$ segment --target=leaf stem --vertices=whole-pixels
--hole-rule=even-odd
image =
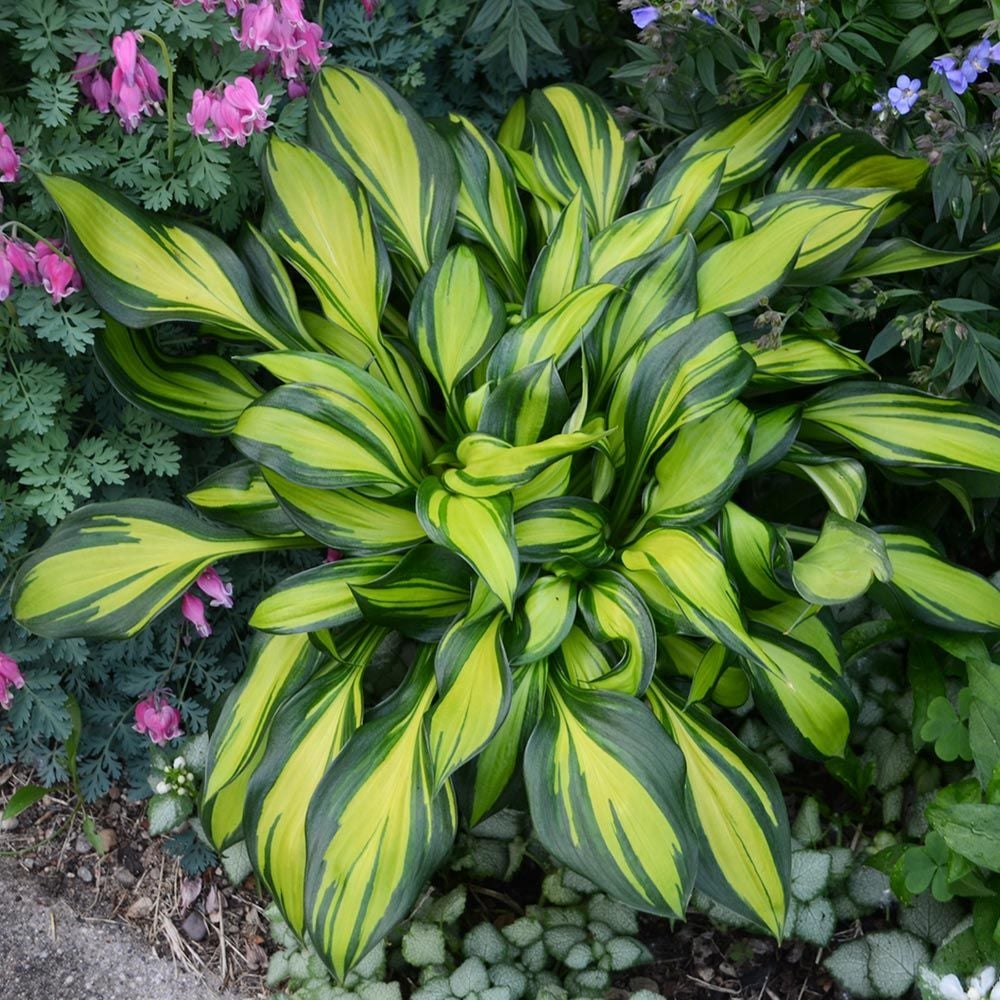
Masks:
[[[19,231],[23,231],[38,241],[43,243],[51,249],[55,254],[68,263],[74,263],[71,257],[63,251],[58,248],[54,243],[30,227],[15,219],[0,226],[0,234],[10,227],[13,231],[13,238],[18,238]]]
[[[167,157],[172,165],[174,157],[174,71],[168,48],[163,38],[154,32],[143,29],[142,34],[143,39],[148,38],[154,41],[159,47],[162,53],[166,67],[165,71],[167,84],[166,91],[167,145]]]

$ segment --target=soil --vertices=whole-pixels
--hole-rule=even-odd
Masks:
[[[162,850],[162,841],[148,836],[143,803],[127,801],[118,791],[86,808],[105,852],[99,854],[83,834],[83,816],[71,796],[56,790],[0,829],[0,1000],[201,1000],[255,1000],[272,996],[265,986],[267,922],[252,883],[248,887],[228,885],[221,870],[211,869],[198,878],[187,878],[176,859]],[[0,772],[0,810],[25,779],[9,768]]]
[[[264,984],[270,943],[261,900],[251,877],[243,886],[229,886],[220,869],[210,869],[198,878],[186,877],[176,858],[162,850],[162,840],[148,836],[143,803],[128,801],[117,790],[87,809],[106,851],[100,855],[82,833],[82,818],[71,797],[56,790],[0,830],[0,892],[4,901],[0,917],[0,1000],[201,1000],[262,1000],[272,995]],[[642,916],[640,936],[653,955],[653,962],[619,975],[607,1000],[626,1000],[632,990],[651,989],[672,1000],[834,1000],[840,993],[821,965],[824,952],[795,943],[779,946],[769,939],[724,934],[698,915],[676,927],[664,919]],[[514,885],[469,886],[477,920],[486,917],[502,926],[537,895],[540,876],[528,869]],[[0,772],[0,809],[25,780],[10,768]]]

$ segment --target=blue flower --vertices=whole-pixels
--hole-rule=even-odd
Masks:
[[[962,94],[967,90],[970,83],[976,79],[978,72],[970,63],[968,59],[959,64],[957,60],[950,55],[936,57],[931,64],[932,72],[944,76],[953,92],[957,94]]]
[[[976,76],[989,70],[991,57],[991,48],[989,40],[984,38],[967,52],[966,57],[963,63],[963,67],[967,66],[975,72]]]
[[[911,80],[907,75],[900,75],[897,79],[895,86],[889,89],[887,96],[889,102],[895,111],[901,115],[907,114],[915,103],[919,95],[922,82],[918,79]]]
[[[656,7],[650,6],[644,6],[632,10],[631,14],[633,21],[637,28],[643,29],[658,20],[660,13]]]
[[[881,101],[875,101],[871,106],[871,110],[876,113],[881,113],[884,109],[884,103]]]
[[[696,9],[692,12],[694,17],[702,21],[706,24],[712,26],[717,26],[717,19],[712,15],[701,11],[701,10]]]

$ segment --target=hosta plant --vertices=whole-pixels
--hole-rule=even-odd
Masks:
[[[47,636],[132,635],[178,598],[208,564],[240,554],[314,546],[318,565],[286,580],[256,606],[247,674],[223,706],[213,734],[200,819],[220,849],[244,837],[255,869],[289,921],[342,977],[408,911],[457,834],[525,791],[538,837],[558,860],[637,909],[682,916],[693,887],[779,937],[786,918],[790,858],[787,817],[774,775],[712,713],[717,706],[752,704],[794,751],[818,760],[842,754],[855,707],[829,608],[871,590],[899,618],[962,631],[1000,628],[1000,595],[983,579],[944,560],[932,541],[899,527],[873,529],[865,517],[866,468],[894,467],[917,486],[941,476],[957,492],[962,470],[1000,474],[1000,423],[985,411],[880,381],[834,334],[757,342],[748,314],[784,286],[814,286],[933,263],[930,251],[871,235],[902,212],[925,168],[847,134],[804,145],[761,183],[787,145],[806,95],[802,88],[682,142],[643,195],[633,191],[634,153],[602,102],[577,86],[551,86],[517,103],[494,140],[457,115],[429,126],[391,89],[354,70],[326,68],[313,87],[308,147],[272,139],[261,164],[267,211],[232,249],[201,228],[148,215],[95,181],[48,175],[45,185],[66,216],[71,247],[89,288],[113,319],[97,347],[100,364],[122,394],[186,431],[229,436],[241,458],[195,488],[187,510],[144,499],[82,508],[22,567],[14,607],[24,627]],[[755,487],[772,476],[800,477],[816,498],[801,526],[770,522]],[[195,323],[223,349],[180,355],[144,329],[168,320]],[[407,674],[377,652],[392,633]]]

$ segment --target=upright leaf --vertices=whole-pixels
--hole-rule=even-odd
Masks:
[[[462,234],[482,243],[492,251],[510,285],[515,298],[520,298],[525,288],[524,249],[526,227],[523,210],[519,200],[514,173],[501,148],[464,116],[450,113],[447,120],[435,124],[449,144],[457,161],[460,179],[457,204],[456,227]]]
[[[696,705],[685,709],[680,699],[666,687],[654,681],[648,692],[650,707],[678,745],[685,759],[685,786],[689,812],[699,834],[698,885],[714,899],[781,939],[783,933],[790,887],[791,847],[787,814],[779,785],[764,761],[750,751],[708,713]]]
[[[510,614],[513,610],[513,601],[518,579],[518,554],[513,542],[512,506],[508,496],[480,497],[453,495],[433,477],[429,477],[421,484],[417,497],[417,516],[431,540],[456,552],[467,562],[501,601]]]
[[[306,818],[307,856],[305,904],[305,923],[314,946],[340,980],[388,930],[409,913],[427,879],[451,849],[456,827],[455,799],[449,783],[437,790],[424,720],[436,690],[431,658],[423,654],[396,694],[372,712],[330,766],[314,794]]]
[[[312,645],[307,635],[271,636],[257,634],[253,639],[245,672],[226,699],[212,732],[199,813],[202,824],[210,840],[220,851],[241,838],[246,791],[252,774],[264,756],[270,723],[279,705],[299,688],[317,671],[324,660],[323,654]]]
[[[475,618],[459,619],[438,645],[434,660],[440,696],[428,719],[428,735],[436,783],[439,788],[455,770],[478,754],[494,735],[507,713],[511,697],[511,678],[501,632],[506,617],[502,612]]]
[[[424,363],[447,396],[452,393],[460,379],[485,357],[504,330],[505,318],[500,294],[484,275],[471,250],[466,247],[456,247],[434,265],[422,280],[414,296],[409,319],[410,335]]]
[[[250,779],[247,790],[246,815],[244,823],[248,853],[259,878],[274,897],[291,928],[299,935],[305,934],[304,900],[306,860],[305,823],[309,804],[327,768],[361,723],[363,707],[361,684],[362,674],[373,649],[357,650],[354,662],[341,664],[319,676],[281,705],[272,721],[266,750]]]
[[[647,708],[628,695],[604,691],[583,691],[563,682],[550,679],[544,711],[526,749],[524,772],[531,812],[540,841],[559,860],[636,909],[678,917],[683,916],[696,870],[697,846],[687,818],[683,797],[683,757]]]
[[[350,330],[369,345],[378,344],[380,319],[388,293],[390,278],[388,257],[372,223],[366,199],[351,175],[344,168],[330,163],[312,150],[271,137],[262,164],[267,201],[262,226],[267,238],[310,284],[328,320]]]
[[[534,92],[528,97],[527,113],[535,165],[546,188],[564,205],[569,204],[578,191],[582,191],[591,228],[596,231],[606,228],[615,220],[631,179],[636,157],[635,148],[626,143],[621,130],[600,98],[584,88],[569,84],[558,84]]]
[[[309,142],[321,152],[344,164],[366,189],[388,246],[409,260],[419,274],[425,273],[446,248],[454,221],[458,191],[458,172],[447,144],[420,119],[409,104],[385,83],[357,70],[339,66],[323,68],[315,77],[309,108]]]

